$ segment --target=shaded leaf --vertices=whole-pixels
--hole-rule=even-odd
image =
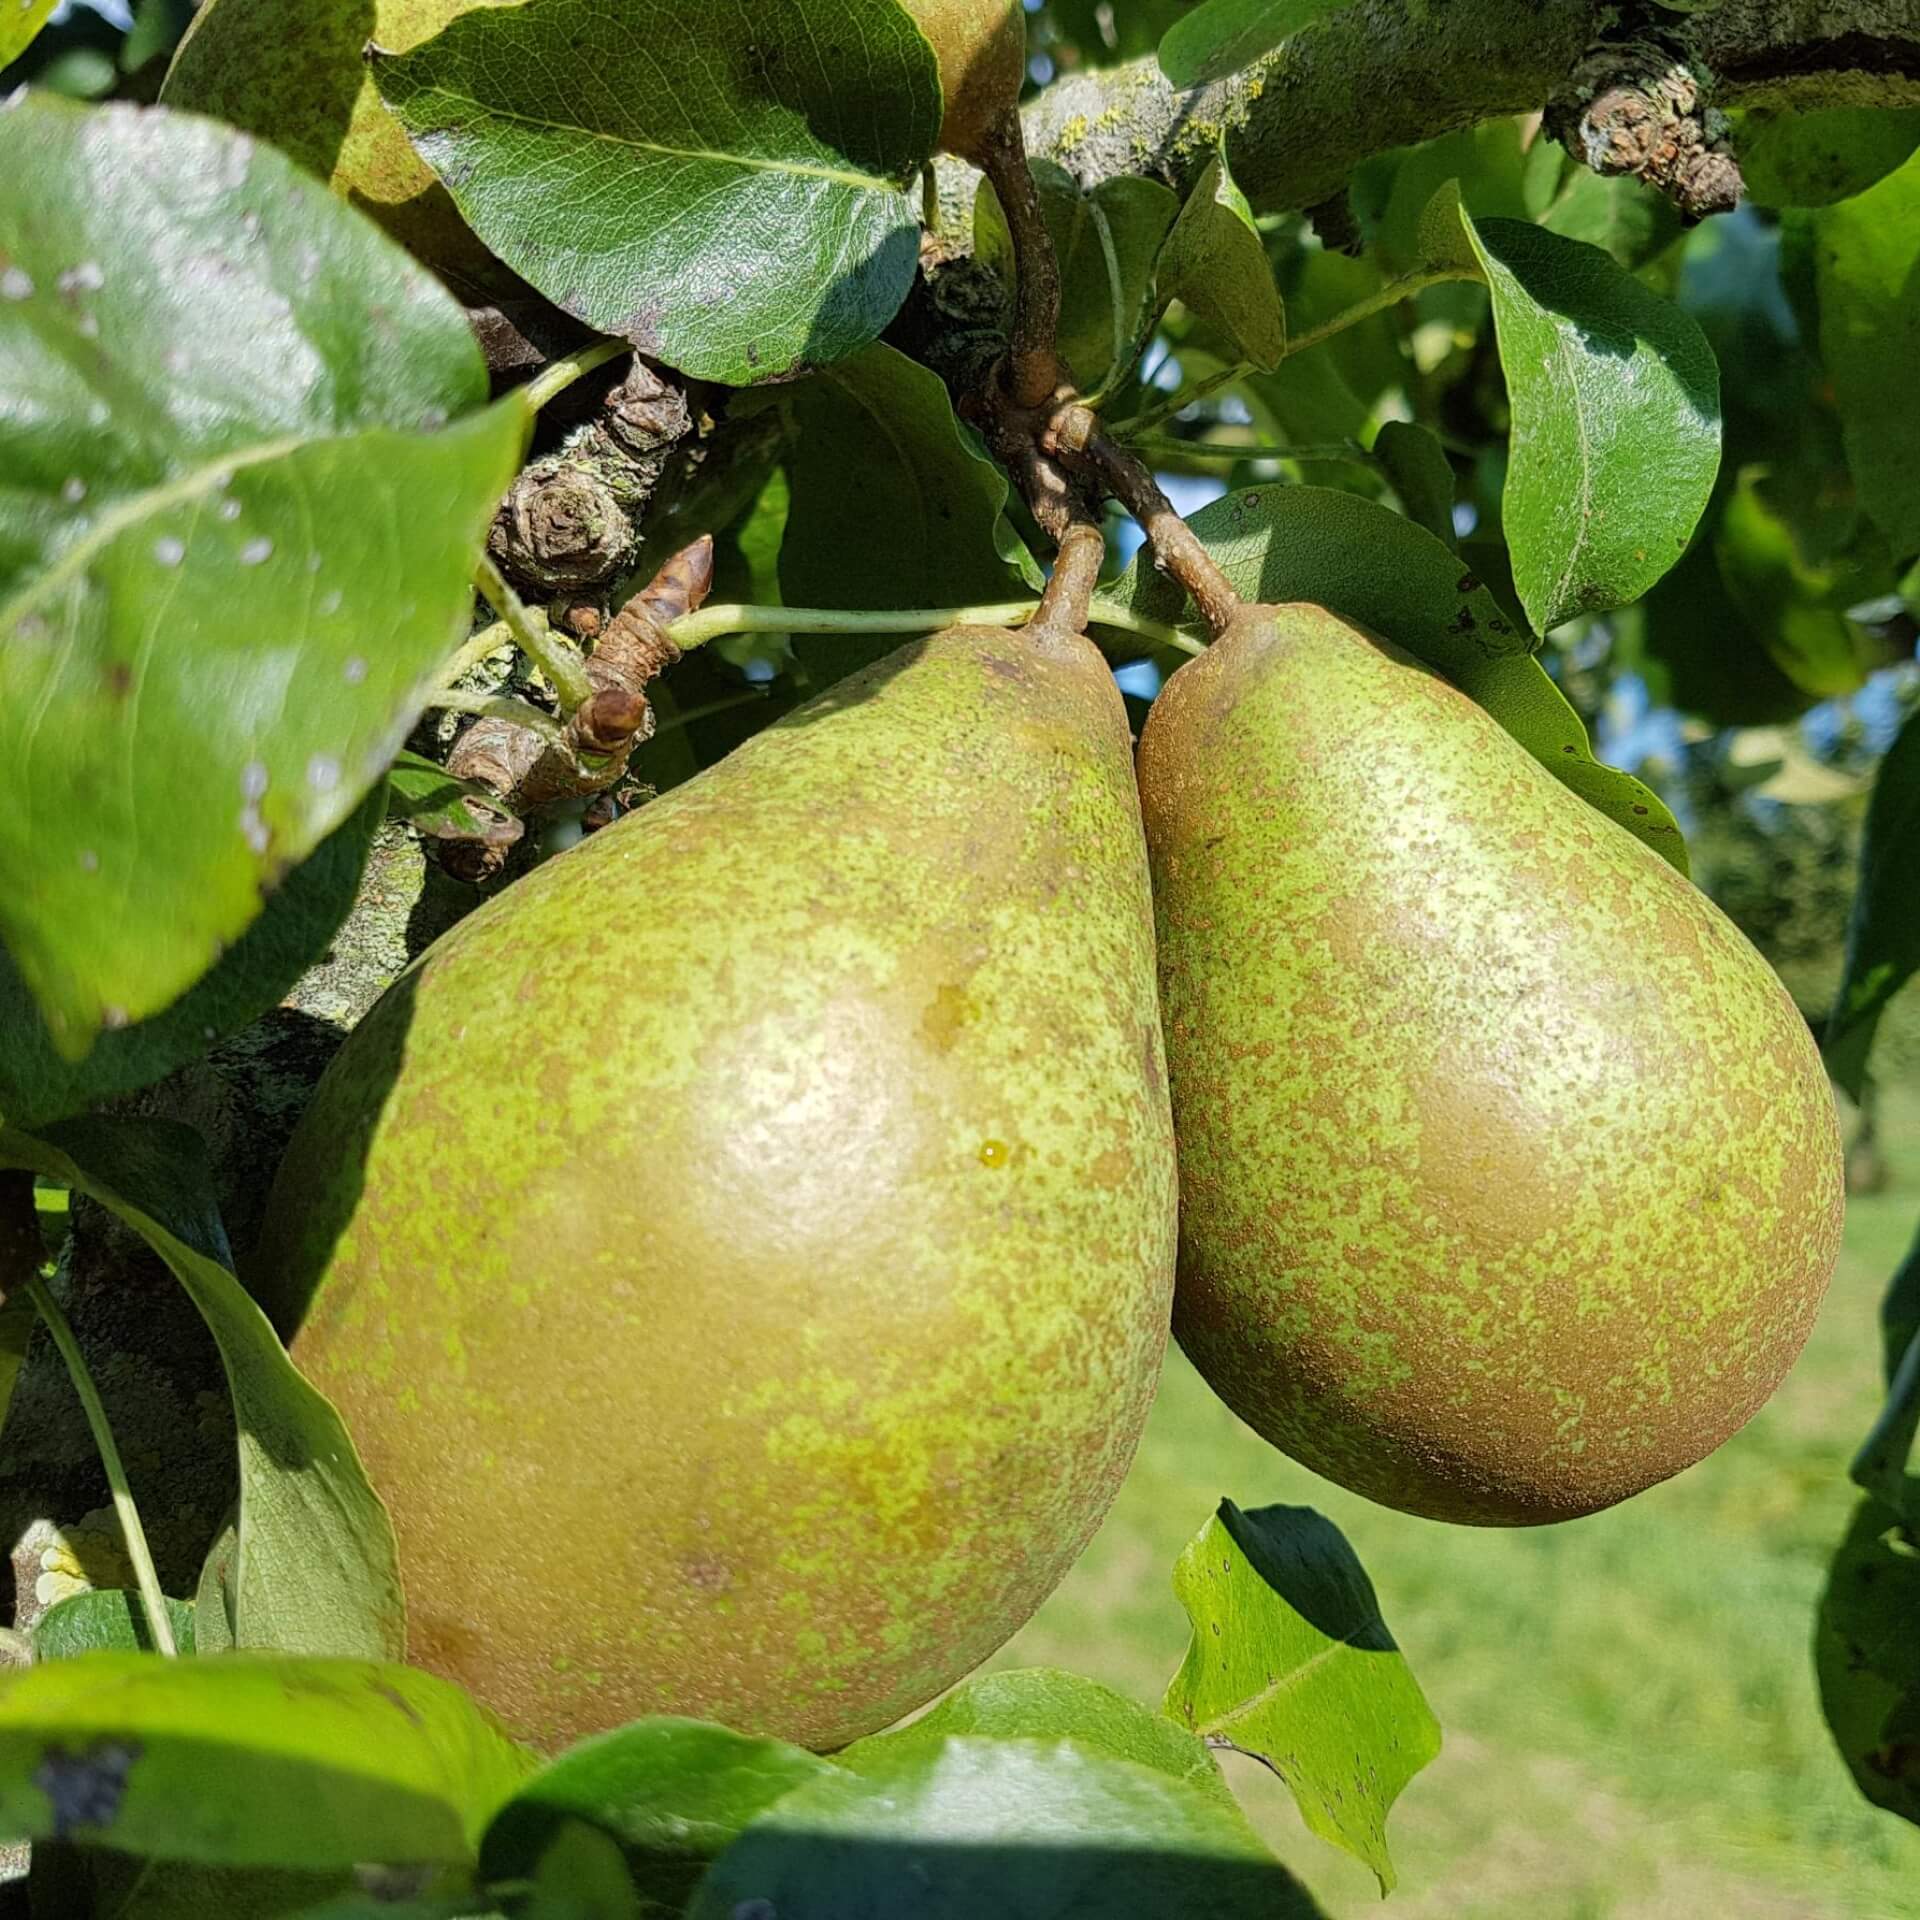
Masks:
[[[1910,715],[1880,764],[1869,808],[1861,848],[1859,877],[1849,921],[1846,958],[1840,985],[1821,1045],[1828,1072],[1855,1102],[1861,1098],[1875,1035],[1887,1004],[1920,967],[1920,890],[1913,882],[1920,855],[1920,715]]]
[[[1732,137],[1749,201],[1764,207],[1824,207],[1864,191],[1901,166],[1920,146],[1920,109],[1838,108],[1812,112],[1787,108],[1754,108],[1732,117]]]
[[[468,1863],[484,1823],[535,1762],[458,1688],[403,1665],[234,1654],[215,1660],[165,1660],[144,1654],[104,1653],[32,1667],[0,1687],[0,1838],[67,1841],[207,1865],[321,1870],[365,1863]]]
[[[1201,0],[1201,4],[1175,22],[1160,42],[1158,58],[1163,73],[1177,87],[1202,85],[1245,69],[1303,29],[1345,8],[1352,0]]]
[[[4,1426],[16,1384],[38,1321],[38,1314],[31,1300],[22,1293],[0,1301],[0,1427]]]
[[[1324,488],[1273,486],[1236,492],[1199,510],[1189,521],[1243,597],[1264,602],[1312,601],[1376,632],[1449,677],[1566,786],[1686,872],[1686,847],[1672,813],[1644,783],[1594,760],[1585,728],[1540,664],[1532,637],[1513,623],[1459,557],[1424,529],[1374,502]],[[1102,595],[1204,638],[1204,631],[1178,588],[1138,560]]]
[[[941,378],[890,346],[878,343],[798,388],[791,399],[799,431],[787,459],[791,499],[778,561],[782,591],[790,605],[856,608],[922,607],[988,603],[1019,598],[1022,583],[1008,562],[1021,549],[1004,517],[1009,482],[970,429],[958,422]],[[899,644],[897,635],[795,640],[795,648],[818,687],[879,659]]]
[[[1915,1332],[1891,1374],[1886,1403],[1849,1469],[1849,1478],[1909,1526],[1920,1520],[1920,1508],[1910,1504],[1910,1495],[1920,1484],[1908,1478],[1907,1468],[1920,1427],[1920,1332]]]
[[[757,1816],[793,1789],[832,1769],[830,1763],[778,1740],[754,1738],[717,1725],[676,1717],[640,1721],[578,1744],[531,1778],[495,1816],[481,1846],[481,1874],[489,1883],[536,1878],[549,1854],[558,1847],[566,1858],[594,1853],[575,1837],[583,1825],[617,1843],[645,1914],[679,1913],[704,1870]]]
[[[1274,369],[1286,354],[1286,323],[1278,288],[1248,201],[1233,181],[1223,155],[1216,155],[1194,184],[1160,251],[1155,271],[1158,298],[1163,302],[1177,299],[1224,334],[1245,360],[1262,369]]]
[[[1080,1748],[1159,1771],[1229,1806],[1236,1804],[1207,1745],[1185,1727],[1096,1682],[1056,1669],[1027,1669],[977,1675],[953,1691],[932,1710],[906,1727],[858,1741],[835,1756],[836,1763],[860,1773],[892,1774],[916,1756],[933,1763],[948,1737],[965,1734],[1000,1739],[1071,1740]]]
[[[90,1117],[63,1123],[42,1139],[0,1128],[0,1166],[24,1168],[92,1197],[142,1236],[179,1279],[210,1328],[225,1368],[238,1428],[241,1496],[232,1601],[235,1644],[298,1653],[398,1657],[406,1642],[393,1530],[335,1410],[296,1371],[262,1312],[234,1279],[199,1136],[169,1121]]]
[[[295,1873],[264,1869],[231,1869],[140,1857],[104,1847],[48,1844],[34,1847],[30,1871],[34,1913],[92,1915],[94,1920],[284,1920],[337,1891],[349,1876],[339,1870],[329,1873]],[[410,1920],[405,1909],[382,1908],[380,1920]]]
[[[1352,208],[1374,255],[1396,275],[1450,263],[1477,277],[1480,269],[1449,200],[1435,206],[1436,197],[1452,183],[1466,208],[1474,217],[1499,216],[1525,220],[1529,214],[1526,195],[1527,162],[1517,121],[1505,117],[1372,158],[1358,168],[1350,191]]]
[[[1920,549],[1920,460],[1915,457],[1912,408],[1890,402],[1911,390],[1912,370],[1920,361],[1920,157],[1913,158],[1869,190],[1803,219],[1811,235],[1821,358],[1832,383],[1848,460],[1862,503],[1896,552],[1904,557]]]
[[[1601,247],[1623,268],[1632,272],[1658,256],[1682,236],[1684,229],[1679,211],[1666,195],[1628,175],[1602,175],[1581,164],[1570,162],[1560,189],[1539,223],[1564,237]]]
[[[508,811],[498,795],[480,783],[452,774],[442,764],[410,751],[401,751],[389,769],[385,811],[388,818],[407,820],[421,835],[442,840],[506,848],[518,843],[525,826]]]
[[[1875,1804],[1920,1825],[1920,1641],[1913,1624],[1920,1616],[1920,1546],[1891,1510],[1869,1497],[1860,1503],[1832,1563],[1817,1615],[1815,1659],[1823,1710],[1839,1750],[1862,1793]]]
[[[1920,1234],[1916,1234],[1913,1245],[1890,1281],[1882,1302],[1880,1313],[1883,1351],[1883,1371],[1889,1387],[1916,1334],[1920,1334]]]
[[[1458,205],[1457,190],[1441,189],[1423,229],[1436,248],[1444,243],[1448,218],[1456,220],[1492,292],[1496,331],[1513,420],[1502,517],[1517,589],[1532,623],[1542,633],[1574,616],[1630,604],[1647,591],[1683,554],[1711,495],[1720,457],[1719,372],[1700,328],[1690,316],[1653,292],[1600,249],[1519,221],[1474,218]]]
[[[1406,517],[1451,547],[1455,544],[1453,513],[1456,488],[1452,467],[1442,446],[1432,433],[1414,424],[1391,420],[1381,425],[1371,450],[1400,500]]]
[[[733,1920],[772,1912],[782,1920],[848,1920],[851,1915],[912,1915],[914,1920],[978,1920],[998,1913],[1036,1920],[1161,1920],[1190,1913],[1214,1920],[1304,1920],[1318,1911],[1296,1881],[1267,1854],[1238,1811],[1155,1770],[1086,1749],[1073,1740],[1002,1740],[954,1735],[932,1752],[902,1753],[897,1767],[865,1774],[836,1769],[783,1798],[744,1832],[710,1869],[689,1909],[689,1920]]]
[[[751,8],[716,8],[700,0],[654,0],[611,10],[600,0],[543,0],[538,6],[476,9],[407,54],[372,56],[378,89],[475,231],[497,255],[567,311],[694,376],[741,386],[843,358],[877,337],[906,297],[917,263],[918,210],[906,187],[933,148],[944,110],[934,52],[898,0],[761,0]]]
[[[207,1654],[229,1651],[234,1647],[234,1564],[238,1540],[237,1512],[224,1524],[205,1557],[195,1594],[196,1642],[199,1653]]]
[[[1174,1585],[1194,1629],[1186,1659],[1167,1691],[1166,1711],[1202,1736],[1226,1742],[1268,1764],[1290,1787],[1309,1828],[1371,1866],[1385,1894],[1396,1882],[1384,1835],[1388,1811],[1407,1782],[1440,1752],[1440,1727],[1381,1616],[1371,1583],[1339,1529],[1312,1509],[1276,1506],[1245,1512],[1225,1500],[1175,1566]]]
[[[150,109],[85,109],[31,92],[0,111],[0,255],[0,676],[0,929],[60,1048],[77,1058],[99,1028],[146,1018],[180,997],[260,913],[265,892],[347,818],[382,774],[471,608],[470,567],[525,435],[518,401],[428,430],[486,397],[485,369],[460,307],[392,242],[272,150],[214,123]]]
[[[64,1059],[4,948],[0,948],[0,1117],[25,1129],[37,1128],[157,1081],[273,1008],[322,952],[352,906],[384,802],[377,787],[268,898],[260,916],[204,977],[168,1008],[128,1027],[100,1034],[82,1061]]]
[[[98,1589],[76,1594],[48,1609],[33,1631],[32,1642],[35,1661],[70,1659],[92,1652],[152,1652],[148,1618],[137,1594],[119,1589]],[[178,1653],[184,1656],[196,1652],[193,1606],[168,1597],[166,1606]]]

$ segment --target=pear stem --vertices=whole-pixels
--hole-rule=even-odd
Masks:
[[[108,1418],[84,1355],[63,1310],[40,1276],[32,1175],[0,1173],[0,1208],[7,1216],[0,1240],[6,1267],[0,1271],[0,1296],[19,1288],[38,1314],[64,1363],[79,1398],[105,1474],[155,1649],[168,1658],[178,1655],[170,1618],[141,1520]]]
[[[529,413],[537,413],[574,382],[621,354],[633,351],[631,343],[625,339],[608,337],[597,341],[551,363],[520,390]]]
[[[1018,111],[1010,106],[995,118],[979,157],[1006,219],[1013,250],[1017,283],[1007,363],[1009,395],[1022,410],[1040,407],[1062,383],[1063,373],[1055,346],[1062,298],[1059,264],[1025,148],[1023,128]]]
[[[1060,536],[1053,571],[1028,630],[1083,636],[1088,623],[1093,593],[1105,555],[1105,537],[1099,525],[1089,517],[1076,517]]]
[[[483,554],[475,566],[474,580],[478,590],[505,623],[517,645],[540,670],[554,690],[564,714],[570,715],[593,694],[582,654],[523,603],[491,558]]]
[[[1243,604],[1237,590],[1181,516],[1176,512],[1144,463],[1104,434],[1095,433],[1076,457],[1088,462],[1106,489],[1119,499],[1147,535],[1157,565],[1170,574],[1189,595],[1212,637],[1218,639]]]
[[[1016,626],[1025,623],[1036,615],[1036,602],[1025,600],[932,608],[896,609],[822,609],[740,603],[714,603],[674,621],[664,629],[666,636],[684,652],[727,634],[746,632],[824,634],[908,634],[937,631],[956,625]],[[1090,624],[1136,635],[1153,645],[1195,654],[1204,651],[1203,644],[1169,623],[1142,615],[1120,602],[1094,596],[1089,607]]]

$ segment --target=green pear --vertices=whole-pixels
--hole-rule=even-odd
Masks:
[[[979,165],[995,120],[1018,102],[1025,75],[1026,47],[1024,8],[1019,0],[902,0],[905,7],[935,50],[945,104],[939,147]]]
[[[161,89],[161,104],[218,117],[270,141],[371,217],[460,292],[485,295],[511,284],[511,278],[468,226],[453,201],[382,102],[362,55],[369,41],[395,53],[410,51],[467,11],[518,0],[206,0],[180,43]]]
[[[1314,606],[1249,607],[1205,654],[1176,672],[1149,716],[1138,762],[1158,914],[1162,1000],[1180,1154],[1181,1242],[1174,1333],[1211,1385],[1261,1435],[1319,1473],[1388,1505],[1436,1518],[1493,1525],[1554,1521],[1604,1508],[1699,1461],[1760,1408],[1803,1346],[1838,1255],[1843,1186],[1835,1106],[1805,1023],[1761,956],[1677,870],[1559,784],[1464,694],[1393,646]]]
[[[965,627],[910,646],[836,686],[702,775],[531,874],[441,938],[366,1017],[325,1077],[280,1170],[252,1280],[308,1376],[338,1404],[396,1524],[416,1661],[465,1685],[527,1738],[553,1746],[652,1712],[697,1715],[826,1750],[885,1725],[932,1698],[1002,1644],[1053,1588],[1105,1513],[1136,1448],[1168,1334],[1176,1230],[1173,1149],[1155,994],[1150,895],[1122,702],[1096,651],[1083,640]]]

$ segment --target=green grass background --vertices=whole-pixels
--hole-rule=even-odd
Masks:
[[[1392,1513],[1332,1487],[1272,1450],[1233,1418],[1175,1352],[1136,1465],[1108,1522],[1068,1581],[994,1664],[1066,1666],[1156,1703],[1185,1646],[1185,1623],[1167,1579],[1175,1555],[1224,1494],[1246,1507],[1278,1501],[1316,1506],[1342,1526],[1374,1580],[1387,1619],[1445,1728],[1443,1755],[1406,1789],[1388,1825],[1401,1887],[1381,1909],[1370,1873],[1304,1830],[1283,1784],[1256,1764],[1228,1756],[1229,1774],[1261,1829],[1337,1920],[1380,1911],[1390,1920],[1908,1920],[1920,1918],[1920,1831],[1874,1809],[1858,1795],[1823,1727],[1808,1648],[1827,1559],[1853,1505],[1845,1468],[1879,1405],[1878,1297],[1920,1221],[1920,1091],[1888,1090],[1880,1127],[1894,1176],[1886,1191],[1850,1202],[1843,1259],[1808,1349],[1769,1406],[1723,1450],[1690,1472],[1603,1515],[1552,1528],[1505,1532],[1455,1528]]]

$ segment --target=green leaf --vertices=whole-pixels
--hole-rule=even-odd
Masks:
[[[486,397],[485,367],[459,306],[386,237],[271,149],[198,117],[118,106],[92,110],[30,92],[0,113],[0,256],[0,747],[0,931],[63,1052],[78,1058],[98,1029],[146,1018],[180,997],[260,913],[268,890],[347,818],[383,774],[440,662],[469,623],[469,570],[524,440],[525,408],[516,401],[428,430]]]
[[[484,1823],[535,1762],[456,1686],[396,1664],[243,1655],[172,1661],[142,1654],[104,1653],[34,1667],[0,1684],[0,1838],[102,1845],[155,1858],[224,1866],[323,1870],[365,1863],[469,1863]]]
[[[1519,221],[1473,218],[1444,187],[1423,228],[1437,244],[1454,218],[1492,292],[1496,332],[1513,419],[1503,518],[1517,589],[1535,629],[1544,632],[1570,618],[1630,604],[1652,587],[1684,551],[1711,495],[1720,457],[1719,371],[1696,321],[1636,279],[1600,249]]]
[[[295,1873],[265,1869],[231,1869],[144,1858],[102,1847],[47,1844],[33,1849],[30,1880],[33,1912],[94,1915],[96,1920],[286,1920],[337,1890],[350,1875],[343,1872]],[[377,1920],[411,1920],[407,1908],[381,1907]]]
[[[1781,108],[1757,108],[1732,116],[1733,142],[1749,201],[1764,207],[1824,207],[1863,192],[1900,167],[1920,146],[1920,109],[1839,108],[1812,112]]]
[[[1434,205],[1449,183],[1457,186],[1462,203],[1475,218],[1494,216],[1522,219],[1529,217],[1526,193],[1527,160],[1516,119],[1502,118],[1369,159],[1357,169],[1351,188],[1351,207],[1375,257],[1392,273],[1401,274],[1451,262],[1478,278],[1479,267],[1449,200]]]
[[[621,1847],[606,1833],[577,1821],[563,1822],[534,1864],[523,1899],[516,1904],[522,1920],[645,1920],[649,1914],[665,1918],[683,1912],[683,1900],[666,1906],[645,1906],[632,1880]]]
[[[1062,296],[1056,343],[1082,392],[1092,393],[1124,374],[1144,344],[1160,306],[1155,294],[1155,261],[1180,208],[1177,198],[1162,184],[1131,175],[1114,176],[1084,194],[1072,175],[1052,161],[1037,159],[1030,163],[1060,268]],[[975,194],[974,257],[995,269],[1010,288],[1017,285],[1017,269],[1006,219],[990,182],[983,178]]]
[[[224,1525],[205,1557],[195,1595],[196,1646],[201,1654],[227,1652],[234,1648],[234,1569],[238,1540],[237,1507],[233,1516]]]
[[[1371,450],[1400,500],[1405,516],[1450,547],[1456,544],[1453,514],[1456,487],[1453,469],[1438,439],[1424,428],[1397,420],[1382,423]]]
[[[1249,204],[1233,180],[1223,153],[1213,159],[1192,188],[1161,249],[1155,271],[1158,298],[1164,303],[1179,298],[1193,313],[1224,333],[1245,360],[1262,369],[1274,369],[1286,354],[1286,323],[1279,291]]]
[[[1920,1639],[1913,1626],[1920,1613],[1920,1545],[1887,1507],[1870,1498],[1862,1500],[1832,1563],[1816,1621],[1815,1658],[1823,1710],[1839,1750],[1862,1793],[1875,1804],[1920,1825]]]
[[[383,804],[377,788],[269,897],[259,918],[196,985],[164,1011],[120,1030],[103,1033],[79,1063],[63,1058],[16,968],[0,947],[0,1116],[23,1128],[34,1129],[157,1081],[272,1009],[320,954],[351,910]]]
[[[989,603],[1019,598],[1021,583],[1008,562],[1020,548],[1004,518],[1009,482],[972,432],[958,421],[939,376],[888,345],[877,344],[798,387],[791,399],[799,434],[788,455],[790,505],[778,561],[782,590],[789,604],[861,609]],[[894,650],[897,636],[794,641],[816,686],[828,684]]]
[[[1805,218],[1812,235],[1821,358],[1832,383],[1849,463],[1862,503],[1896,552],[1904,557],[1920,549],[1920,459],[1916,459],[1912,408],[1898,399],[1910,392],[1914,366],[1920,365],[1920,304],[1914,281],[1915,244],[1920,234],[1920,157],[1915,157],[1868,191]]]
[[[1920,855],[1920,715],[1910,715],[1881,763],[1868,809],[1842,979],[1823,1039],[1822,1050],[1828,1072],[1855,1102],[1863,1095],[1869,1059],[1880,1019],[1895,994],[1920,968],[1920,895],[1913,878]]]
[[[1655,258],[1680,238],[1684,230],[1679,211],[1667,196],[1627,175],[1599,175],[1584,165],[1571,163],[1561,188],[1539,223],[1564,237],[1601,247],[1624,269],[1632,272]]]
[[[1161,40],[1158,57],[1162,71],[1175,86],[1184,88],[1205,84],[1245,69],[1300,31],[1341,10],[1352,0],[1203,0],[1201,4],[1177,21]]]
[[[410,751],[401,751],[389,769],[385,808],[387,817],[408,821],[421,836],[442,840],[507,848],[519,842],[525,828],[490,788],[450,773],[436,761]]]
[[[0,1167],[25,1168],[96,1199],[144,1238],[186,1288],[213,1335],[227,1375],[238,1428],[241,1496],[233,1601],[234,1637],[238,1647],[373,1658],[398,1657],[405,1645],[404,1615],[392,1528],[334,1408],[297,1373],[264,1315],[233,1277],[201,1144],[191,1130],[166,1121],[94,1118],[65,1122],[42,1139],[0,1128]]]
[[[1276,1506],[1245,1512],[1225,1500],[1177,1562],[1173,1584],[1194,1628],[1186,1659],[1169,1688],[1164,1709],[1195,1732],[1261,1759],[1287,1782],[1310,1829],[1371,1866],[1385,1895],[1396,1884],[1384,1834],[1388,1811],[1403,1788],[1440,1750],[1440,1727],[1381,1616],[1373,1587],[1348,1543],[1333,1524],[1312,1509]]]
[[[689,1909],[689,1920],[735,1920],[772,1913],[780,1920],[848,1920],[855,1915],[912,1916],[912,1920],[977,1920],[1000,1913],[1026,1920],[1162,1920],[1174,1915],[1220,1920],[1304,1920],[1318,1911],[1295,1880],[1267,1854],[1238,1811],[1159,1772],[1065,1740],[1000,1740],[955,1736],[930,1753],[902,1753],[898,1767],[863,1775],[837,1769],[788,1795],[752,1824],[708,1872]]]
[[[1096,1682],[1056,1669],[1028,1669],[980,1674],[956,1689],[927,1714],[903,1728],[858,1741],[835,1756],[836,1763],[857,1772],[887,1775],[917,1756],[932,1765],[948,1737],[964,1734],[999,1739],[1072,1740],[1082,1749],[1156,1770],[1228,1806],[1236,1804],[1207,1745],[1183,1726]]]
[[[71,1596],[48,1610],[34,1630],[32,1640],[35,1661],[61,1660],[99,1651],[152,1651],[147,1615],[135,1594],[119,1589],[96,1589]],[[192,1605],[168,1597],[166,1606],[178,1652],[184,1656],[195,1652],[194,1613]]]
[[[538,6],[477,8],[407,54],[371,56],[379,90],[484,243],[565,310],[692,375],[740,387],[844,358],[877,337],[901,304],[916,272],[919,222],[907,184],[932,151],[944,111],[934,51],[897,0],[761,0],[750,8],[671,0],[612,10],[601,0],[542,0]]]
[[[1190,523],[1243,597],[1268,603],[1314,601],[1383,636],[1450,678],[1571,790],[1686,872],[1685,843],[1670,811],[1644,783],[1594,760],[1585,728],[1534,655],[1535,641],[1511,622],[1457,555],[1428,532],[1376,503],[1328,488],[1273,486],[1232,493],[1193,514]],[[1102,595],[1203,638],[1205,632],[1177,587],[1139,559]]]
[[[0,1427],[4,1427],[15,1387],[38,1321],[38,1314],[32,1302],[22,1293],[0,1301]]]
[[[1906,1257],[1891,1279],[1882,1301],[1880,1316],[1883,1345],[1883,1371],[1889,1386],[1920,1329],[1920,1233],[1916,1237]]]
[[[11,0],[11,4],[0,5],[0,68],[4,68],[20,55],[35,38],[54,10],[57,0]]]
[[[832,1768],[829,1762],[778,1740],[753,1738],[720,1726],[679,1718],[652,1718],[579,1743],[529,1781],[495,1816],[481,1846],[481,1876],[491,1884],[535,1877],[555,1846],[572,1855],[582,1850],[574,1836],[583,1825],[617,1841],[646,1914],[681,1912],[703,1871],[757,1816],[789,1792]]]

